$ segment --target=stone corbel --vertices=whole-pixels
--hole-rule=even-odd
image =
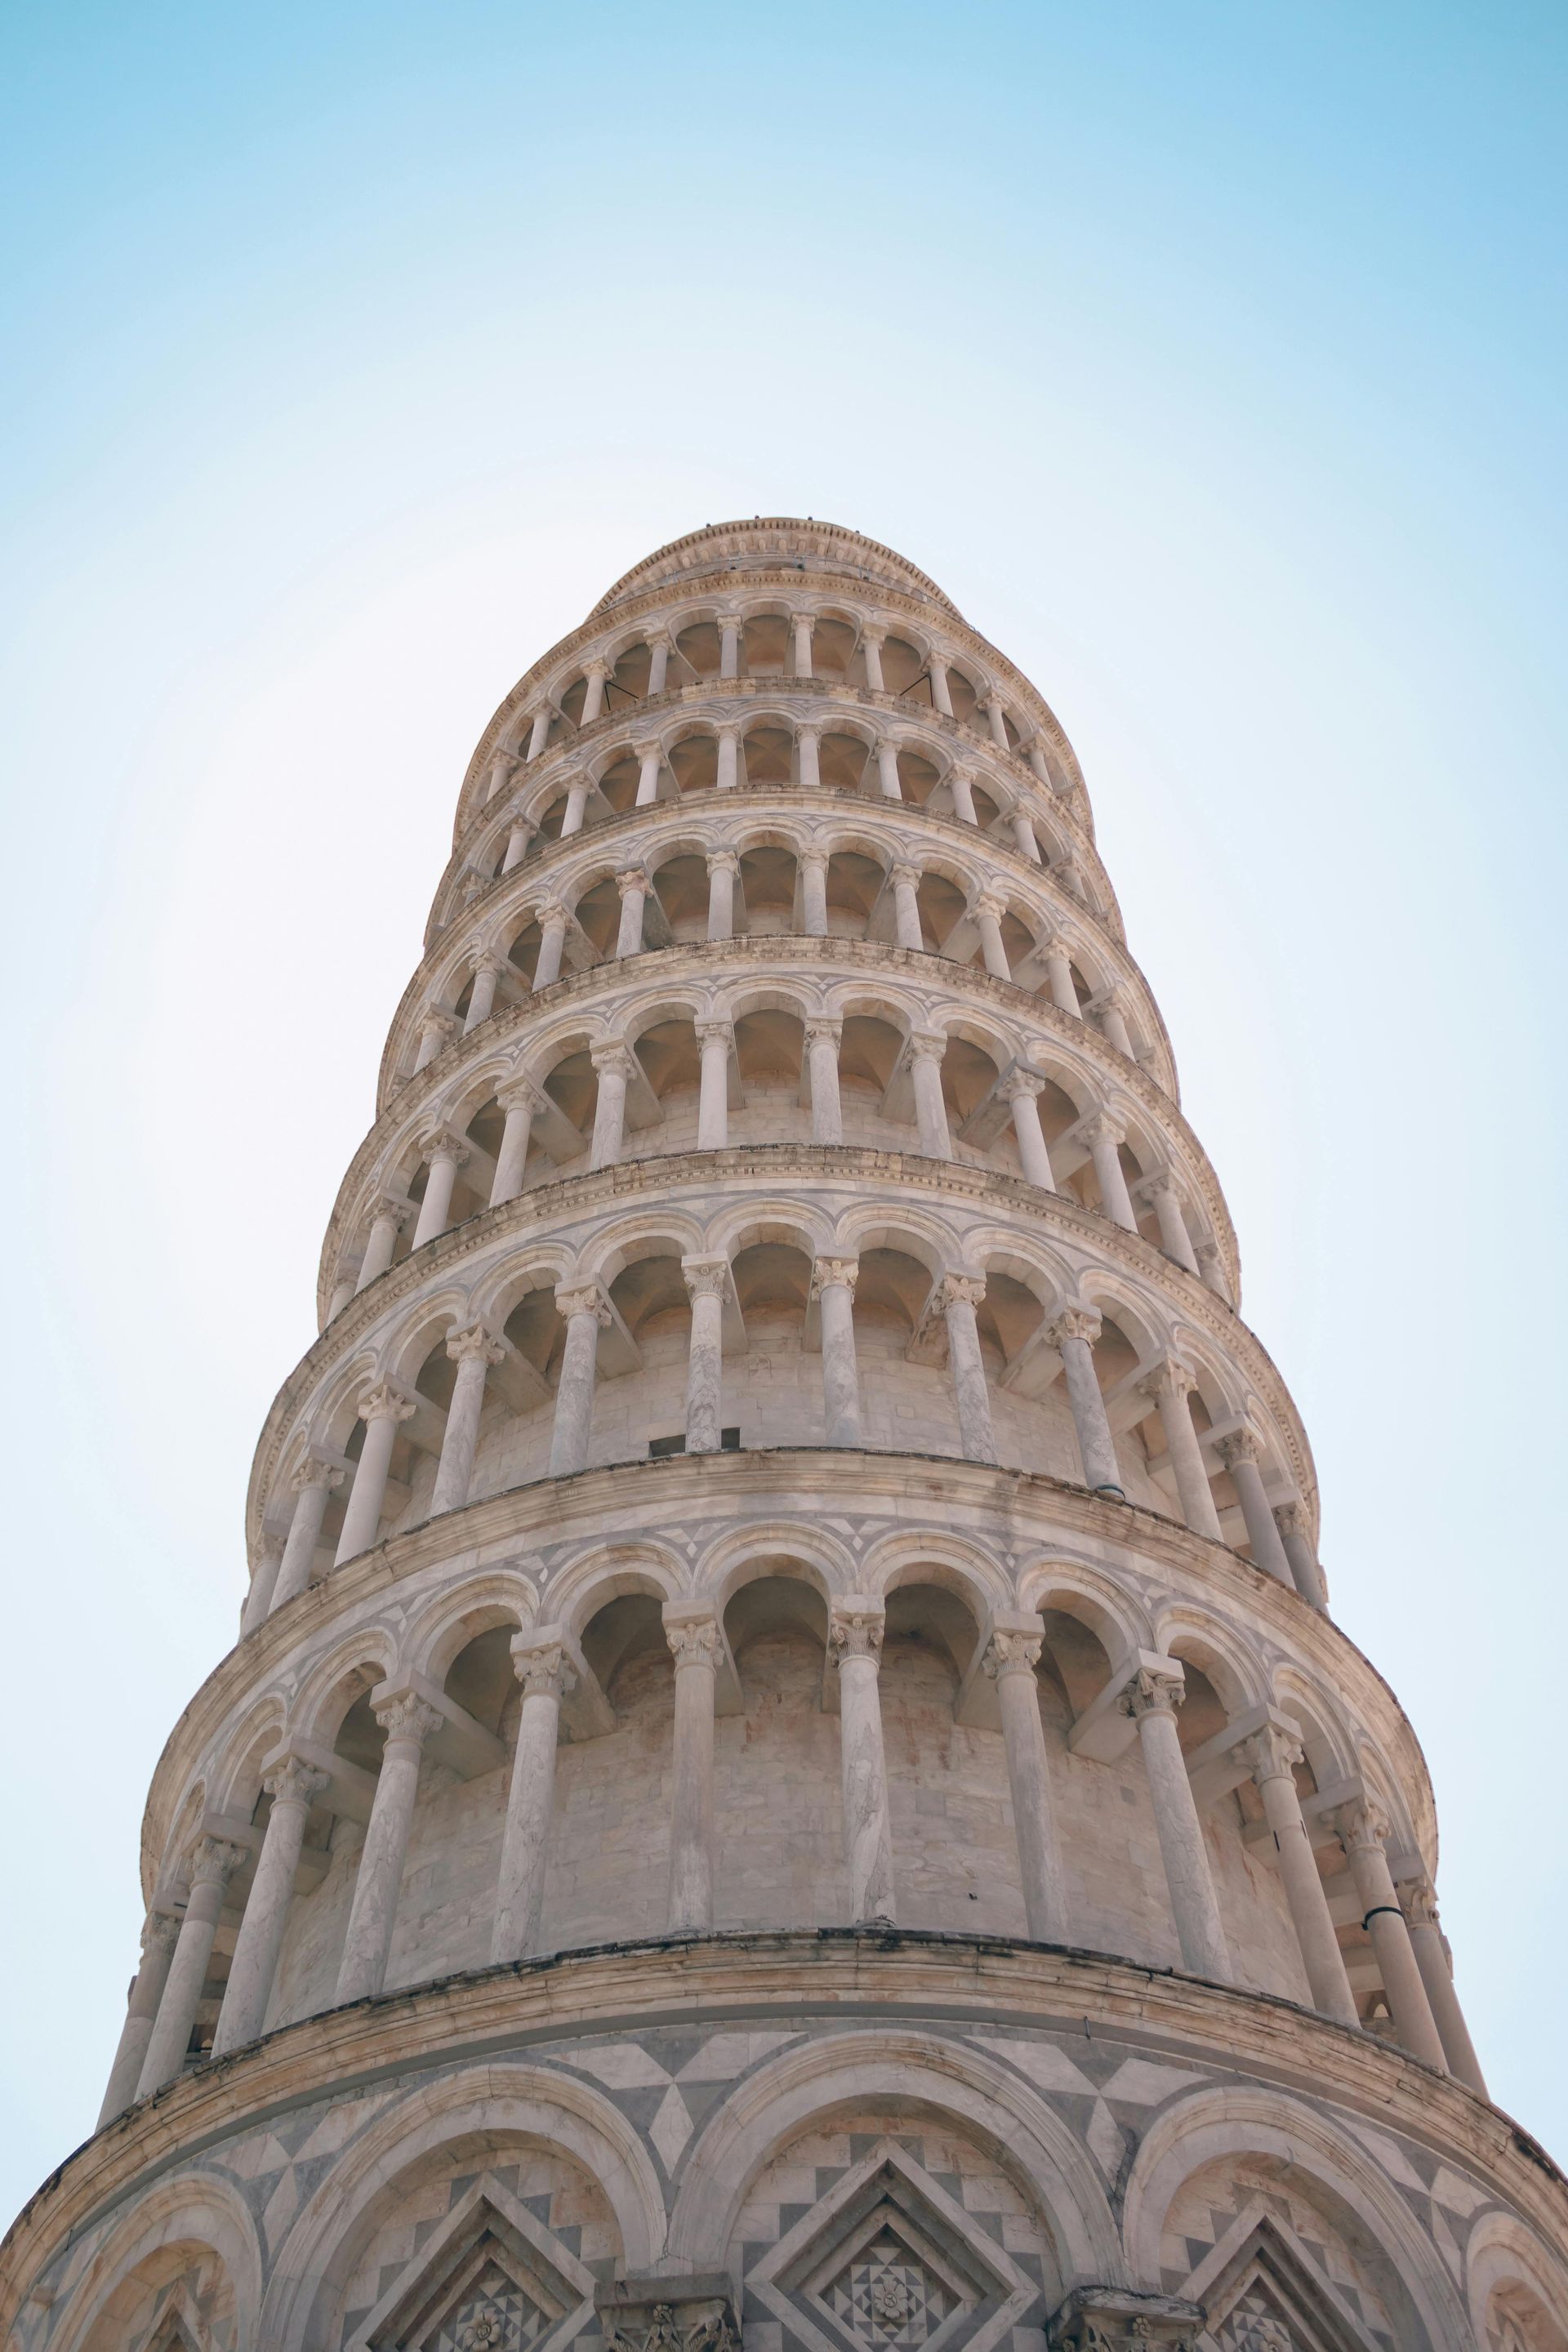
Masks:
[[[994,1636],[1012,1634],[1037,1641],[1044,1637],[1044,1620],[1035,1611],[994,1610],[988,1616],[961,1681],[954,1703],[954,1722],[961,1726],[999,1732],[1003,1727],[995,1677],[985,1671],[985,1662]]]
[[[1245,1751],[1248,1743],[1265,1729],[1278,1730],[1288,1740],[1300,1744],[1300,1727],[1293,1719],[1271,1705],[1260,1705],[1245,1711],[1186,1758],[1188,1774],[1198,1811],[1205,1812],[1253,1775]],[[1268,1850],[1272,1851],[1272,1835],[1268,1840]]]
[[[633,2276],[595,2286],[595,2306],[607,2352],[740,2352],[741,2337],[729,2275],[722,2273]]]
[[[1075,2287],[1054,2314],[1046,2334],[1051,2352],[1196,2352],[1206,2316],[1203,2306],[1184,2298],[1104,2285]]]
[[[371,1695],[372,1710],[388,1706],[394,1699],[406,1696],[418,1698],[442,1718],[438,1727],[426,1738],[424,1753],[430,1759],[445,1765],[462,1780],[474,1780],[500,1768],[508,1759],[505,1746],[430,1679],[412,1671],[376,1687]]]
[[[1137,1724],[1122,1702],[1141,1674],[1148,1673],[1164,1679],[1184,1679],[1179,1661],[1139,1648],[1129,1653],[1113,1669],[1108,1683],[1077,1718],[1067,1736],[1069,1751],[1078,1757],[1104,1763],[1117,1762],[1137,1741]]]

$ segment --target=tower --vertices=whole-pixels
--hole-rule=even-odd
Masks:
[[[1037,690],[902,557],[827,524],[763,520],[701,530],[642,562],[506,697],[471,762],[418,968],[392,1021],[371,1125],[334,1205],[320,1272],[321,1329],[267,1415],[247,1506],[252,1576],[240,1634],[172,1732],[148,1798],[143,1947],[98,2131],[26,2209],[0,2255],[0,2320],[23,2352],[1017,2352],[1152,2345],[1218,2352],[1565,2352],[1568,2200],[1551,2162],[1488,2103],[1433,1903],[1436,1823],[1419,1746],[1386,1685],[1334,1623],[1318,1558],[1312,1458],[1287,1387],[1240,1315],[1237,1247],[1218,1181],[1180,1110],[1170,1041],[1121,930],[1074,754]]]

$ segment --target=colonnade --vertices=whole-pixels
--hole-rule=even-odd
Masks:
[[[1389,1823],[1364,1795],[1332,1814],[1401,2045],[1486,2093],[1452,1984],[1428,1887],[1394,1888],[1388,1856]],[[1111,1677],[1116,1707],[1135,1723],[1183,1968],[1225,1985],[1235,1977],[1203,1825],[1176,1727],[1185,1681],[1179,1659],[1138,1651]],[[522,1689],[493,1917],[491,1963],[519,1962],[551,1948],[545,1905],[562,1700],[573,1685],[572,1644],[562,1627],[533,1627],[512,1639],[512,1662]],[[885,1612],[875,1597],[846,1595],[829,1607],[826,1655],[837,1679],[845,1907],[852,1925],[897,1923],[896,1864],[879,1685]],[[227,1885],[248,1853],[241,1843],[205,1834],[190,1857],[190,1897],[176,1932],[170,1912],[153,1914],[103,2114],[159,2088],[181,2070],[195,2026]],[[714,1924],[714,1685],[726,1650],[721,1616],[708,1601],[666,1602],[663,1626],[675,1667],[667,1927],[699,1933]],[[1034,1612],[996,1612],[984,1631],[982,1670],[995,1686],[1027,1934],[1042,1943],[1073,1942],[1036,1676],[1046,1628]],[[336,2004],[383,1990],[426,1742],[444,1718],[413,1689],[382,1689],[373,1709],[386,1736],[337,1973]],[[310,1757],[281,1752],[263,1780],[272,1799],[216,2030],[213,2055],[238,2047],[262,2032],[293,1895],[307,1812],[330,1782]],[[1238,1755],[1261,1800],[1312,2005],[1350,2028],[1361,2022],[1293,1773],[1303,1749],[1294,1724],[1272,1713],[1239,1742]]]

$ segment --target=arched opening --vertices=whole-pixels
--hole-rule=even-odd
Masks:
[[[789,784],[795,781],[795,746],[793,733],[776,723],[767,723],[749,728],[742,740],[742,758],[744,781],[750,785]]]
[[[732,1594],[723,1613],[724,1629],[739,1683],[740,1710],[716,1720],[715,1925],[721,1927],[783,1927],[804,1921],[840,1922],[847,1911],[842,1851],[838,1724],[823,1705],[827,1620],[826,1603],[816,1585],[795,1562],[767,1562]]]
[[[670,748],[668,756],[669,769],[679,793],[683,796],[716,789],[718,777],[718,740],[713,732],[694,732],[682,738]]]
[[[915,1575],[888,1594],[879,1681],[900,1924],[971,1934],[1024,1935],[1025,1920],[1016,1839],[1012,1822],[1005,1752],[999,1732],[960,1724],[954,1709],[980,1634],[972,1608],[952,1590]]]
[[[858,850],[840,850],[828,857],[826,879],[828,935],[842,938],[866,938],[871,915],[884,889],[885,873],[881,864]]]
[[[546,1944],[557,1949],[607,1943],[663,1932],[667,1910],[675,1675],[657,1597],[647,1591],[631,1591],[611,1600],[590,1618],[581,1635],[583,1654],[614,1720],[595,1736],[563,1741],[556,1760],[554,1811],[543,1907]]]

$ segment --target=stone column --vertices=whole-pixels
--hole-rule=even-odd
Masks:
[[[1093,1310],[1074,1307],[1060,1311],[1047,1328],[1045,1338],[1061,1355],[1086,1485],[1098,1493],[1119,1501],[1125,1499],[1111,1433],[1093,1363],[1092,1346],[1101,1330],[1101,1317]]]
[[[730,940],[734,934],[734,890],[739,870],[739,855],[732,850],[724,849],[711,853],[705,859],[710,886],[707,936],[710,941]]]
[[[437,1007],[432,1007],[422,1017],[419,1039],[414,1066],[416,1076],[436,1058],[450,1037],[457,1033],[458,1025],[455,1017]]]
[[[1267,1823],[1274,1838],[1288,1903],[1315,2007],[1347,2025],[1359,2026],[1360,2021],[1323,1888],[1301,1813],[1292,1768],[1303,1754],[1300,1741],[1270,1724],[1244,1744],[1243,1753],[1261,1794]]]
[[[812,1287],[820,1307],[825,1410],[825,1444],[830,1446],[858,1446],[860,1443],[860,1407],[853,1318],[853,1295],[858,1270],[858,1260],[849,1258],[820,1258],[814,1262]]]
[[[999,1629],[993,1633],[983,1664],[984,1673],[996,1683],[1028,1934],[1035,1941],[1068,1942],[1068,1916],[1035,1670],[1042,1647],[1042,1636],[1029,1631]]]
[[[896,943],[902,949],[922,951],[924,943],[918,898],[921,868],[914,864],[898,863],[891,869],[895,912]]]
[[[487,803],[497,797],[505,790],[517,764],[517,753],[508,749],[502,748],[497,750],[493,755],[486,793]]]
[[[1406,1920],[1396,1895],[1385,1852],[1388,1822],[1365,1797],[1335,1809],[1331,1822],[1347,1858],[1363,1916],[1362,1924],[1370,1939],[1398,2040],[1404,2048],[1439,2071],[1448,2072],[1447,2058],[1414,1949]]]
[[[546,903],[536,910],[541,930],[541,942],[531,983],[531,992],[539,992],[555,982],[561,974],[567,922],[565,908],[554,903]]]
[[[365,1435],[344,1516],[333,1565],[340,1565],[368,1549],[375,1542],[397,1426],[414,1416],[415,1403],[384,1381],[358,1399],[358,1412],[365,1427]]]
[[[928,667],[931,688],[933,707],[939,713],[951,719],[953,715],[949,677],[948,666],[943,656],[934,651],[929,656]]]
[[[242,1608],[240,1633],[242,1639],[251,1633],[269,1614],[280,1569],[284,1543],[275,1536],[264,1534],[258,1546],[251,1565],[250,1583]]]
[[[949,782],[955,813],[961,821],[972,826],[978,825],[978,819],[973,798],[973,779],[970,770],[955,765],[950,772]]]
[[[946,1037],[939,1033],[912,1031],[910,1039],[910,1069],[921,1151],[927,1157],[952,1159],[952,1146],[942,1082],[942,1066],[947,1045]]]
[[[608,665],[602,660],[595,660],[587,665],[584,700],[579,728],[584,729],[593,724],[603,715],[606,686],[610,673]]]
[[[667,690],[668,667],[673,645],[668,635],[659,635],[649,638],[650,665],[647,692],[649,698],[661,695]]]
[[[1005,908],[1004,901],[988,894],[983,894],[974,900],[972,911],[980,934],[984,968],[989,974],[1009,981],[1012,975],[1000,926]]]
[[[340,1266],[331,1293],[326,1319],[329,1324],[342,1311],[355,1293],[357,1286],[355,1276],[346,1269],[340,1260]]]
[[[742,623],[739,615],[727,614],[720,616],[719,625],[721,638],[721,678],[736,678],[740,674],[740,656]]]
[[[537,827],[521,803],[514,806],[511,824],[500,870],[503,877],[514,871],[525,859],[537,833]]]
[[[729,1262],[724,1258],[684,1258],[680,1265],[691,1307],[686,1407],[686,1449],[689,1454],[720,1451],[721,1442],[722,1314],[730,1279]]]
[[[717,737],[717,767],[716,788],[721,791],[734,790],[739,784],[739,757],[740,730],[734,724],[719,727]]]
[[[880,656],[886,635],[885,630],[868,626],[862,629],[860,644],[869,688],[879,694],[886,691]]]
[[[523,1687],[500,1862],[490,1955],[491,1963],[518,1962],[539,1950],[551,1831],[560,1709],[563,1696],[574,1686],[575,1678],[560,1639],[524,1632],[510,1643],[514,1669]]]
[[[977,1329],[976,1310],[985,1295],[985,1277],[952,1271],[944,1273],[933,1289],[932,1304],[943,1313],[948,1339],[949,1367],[959,1426],[961,1451],[964,1458],[992,1464],[996,1458],[987,1382]]]
[[[402,1693],[373,1709],[386,1736],[374,1798],[361,1854],[335,1993],[338,2005],[382,1992],[395,1920],[397,1903],[417,1790],[423,1742],[442,1723],[440,1713],[412,1693]]]
[[[496,1100],[505,1118],[489,1202],[493,1209],[518,1196],[522,1192],[533,1118],[546,1107],[546,1098],[528,1079],[519,1077],[497,1088]]]
[[[1180,1743],[1174,1713],[1184,1696],[1184,1677],[1173,1660],[1166,1670],[1140,1669],[1121,1701],[1137,1726],[1172,1907],[1184,1967],[1194,1974],[1227,1983],[1233,1980],[1227,1942],[1219,1914],[1205,1843]]]
[[[290,1906],[309,1811],[314,1800],[330,1786],[329,1775],[291,1756],[279,1760],[267,1774],[262,1784],[272,1804],[238,1935],[213,2043],[214,2057],[252,2041],[262,2032]]]
[[[804,928],[807,936],[826,937],[828,927],[826,892],[827,856],[826,851],[807,850],[801,854],[800,866],[802,884]]]
[[[984,708],[993,743],[1005,752],[1009,748],[1004,708],[999,698],[994,693],[986,698]]]
[[[136,2098],[147,2097],[177,2076],[183,2069],[204,1990],[228,1878],[247,1857],[246,1846],[205,1835],[197,1843],[190,1864],[190,1893],[136,2087]]]
[[[530,738],[525,759],[531,762],[540,756],[545,749],[553,714],[549,706],[542,706],[532,714]]]
[[[877,755],[880,794],[889,800],[901,802],[903,795],[898,766],[897,746],[885,738],[877,744]]]
[[[1200,1277],[1205,1286],[1227,1306],[1233,1303],[1222,1262],[1219,1245],[1211,1239],[1201,1239],[1194,1244],[1199,1267]]]
[[[1400,1889],[1413,1948],[1450,2072],[1485,2100],[1489,2095],[1454,1986],[1446,1939],[1442,1932],[1435,1895],[1428,1885],[1413,1882]]]
[[[1041,1189],[1053,1192],[1057,1189],[1038,1113],[1037,1099],[1045,1086],[1044,1078],[1031,1071],[1016,1067],[1007,1074],[1004,1087],[1011,1108],[1022,1173],[1026,1181]]]
[[[431,1517],[463,1507],[468,1500],[483,1405],[488,1370],[504,1360],[505,1350],[481,1321],[453,1330],[447,1339],[447,1353],[458,1366],[428,1514]]]
[[[879,1705],[879,1669],[885,1618],[879,1608],[844,1603],[830,1612],[829,1655],[839,1675],[843,1822],[851,1924],[893,1924],[896,1919],[887,1780]]]
[[[283,1606],[310,1584],[330,1495],[343,1483],[343,1470],[308,1455],[294,1472],[290,1482],[295,1501],[283,1554],[270,1600],[269,1611]]]
[[[611,1309],[596,1284],[558,1286],[554,1294],[556,1307],[567,1328],[557,1389],[548,1475],[566,1475],[582,1468],[586,1461],[592,1427],[598,1334],[611,1320]]]
[[[797,678],[810,678],[813,675],[813,646],[814,622],[813,615],[796,613],[793,617],[795,674]]]
[[[838,1061],[841,1034],[841,1022],[825,1017],[813,1017],[805,1024],[804,1037],[808,1064],[812,1110],[813,1142],[839,1145],[843,1139]]]
[[[647,876],[641,868],[632,868],[616,874],[616,880],[621,902],[619,922],[615,955],[617,960],[637,956],[643,951],[644,915],[648,886]]]
[[[500,958],[488,954],[477,959],[469,1003],[463,1024],[463,1034],[469,1034],[489,1019],[493,1012],[498,986],[503,967]]]
[[[573,836],[584,827],[587,802],[592,787],[592,780],[585,775],[577,775],[570,784],[562,824],[561,838],[565,839]]]
[[[1100,1193],[1102,1213],[1124,1230],[1137,1234],[1137,1221],[1119,1155],[1123,1131],[1103,1114],[1086,1122],[1080,1130],[1089,1147]]]
[[[639,775],[634,805],[640,808],[654,804],[657,801],[661,761],[660,747],[657,742],[634,744],[634,753],[639,762]]]
[[[1193,1275],[1198,1276],[1199,1269],[1179,1197],[1167,1174],[1162,1173],[1147,1180],[1141,1188],[1154,1209],[1160,1230],[1162,1247],[1165,1254]]]
[[[1242,1508],[1254,1562],[1288,1587],[1295,1586],[1289,1566],[1267,1496],[1259,1467],[1263,1444],[1255,1432],[1244,1428],[1218,1441],[1215,1451],[1230,1474]]]
[[[1037,737],[1031,737],[1027,746],[1027,754],[1031,771],[1042,783],[1050,786],[1052,782],[1049,768],[1042,747]]]
[[[412,1243],[416,1250],[447,1232],[451,1221],[451,1202],[458,1169],[468,1158],[468,1147],[442,1129],[436,1129],[418,1138],[418,1147],[428,1162],[425,1193],[420,1203]]]
[[[1136,1060],[1131,1039],[1123,1013],[1120,997],[1115,990],[1109,990],[1101,1001],[1100,1009],[1102,1032],[1114,1048],[1131,1062]]]
[[[1034,832],[1032,821],[1026,806],[1020,802],[1012,811],[1010,820],[1016,846],[1025,858],[1037,866],[1042,863],[1038,843]]]
[[[1044,953],[1050,999],[1057,1008],[1072,1017],[1081,1019],[1081,1010],[1071,971],[1069,950],[1060,938],[1052,938],[1046,945]]]
[[[732,1024],[721,1019],[696,1023],[695,1030],[700,1055],[700,1072],[697,1148],[700,1150],[723,1150],[727,1143],[729,1063],[733,1045]]]
[[[1220,1523],[1187,1400],[1197,1382],[1188,1367],[1168,1359],[1140,1384],[1141,1391],[1156,1402],[1175,1480],[1184,1520],[1190,1529],[1215,1541],[1224,1541]]]
[[[670,1615],[667,1610],[664,1631],[675,1662],[675,1684],[668,1921],[669,1931],[710,1928],[712,1923],[712,1843],[715,1672],[721,1644],[719,1624],[712,1616]]]
[[[633,1068],[632,1053],[624,1044],[614,1042],[592,1048],[591,1059],[598,1077],[598,1092],[589,1167],[595,1170],[616,1163],[622,1156],[625,1129],[626,1094]]]
[[[799,782],[803,789],[816,790],[821,789],[819,750],[822,729],[818,726],[804,724],[797,728],[795,733]]]
[[[1303,1503],[1293,1499],[1275,1507],[1272,1514],[1295,1587],[1301,1597],[1316,1609],[1326,1613],[1329,1607],[1327,1587],[1310,1537],[1308,1516]]]
[[[141,1962],[129,1996],[127,2012],[97,2125],[99,2130],[127,2108],[134,2098],[178,1938],[179,1923],[173,1914],[154,1906],[146,1916],[141,1939]]]

